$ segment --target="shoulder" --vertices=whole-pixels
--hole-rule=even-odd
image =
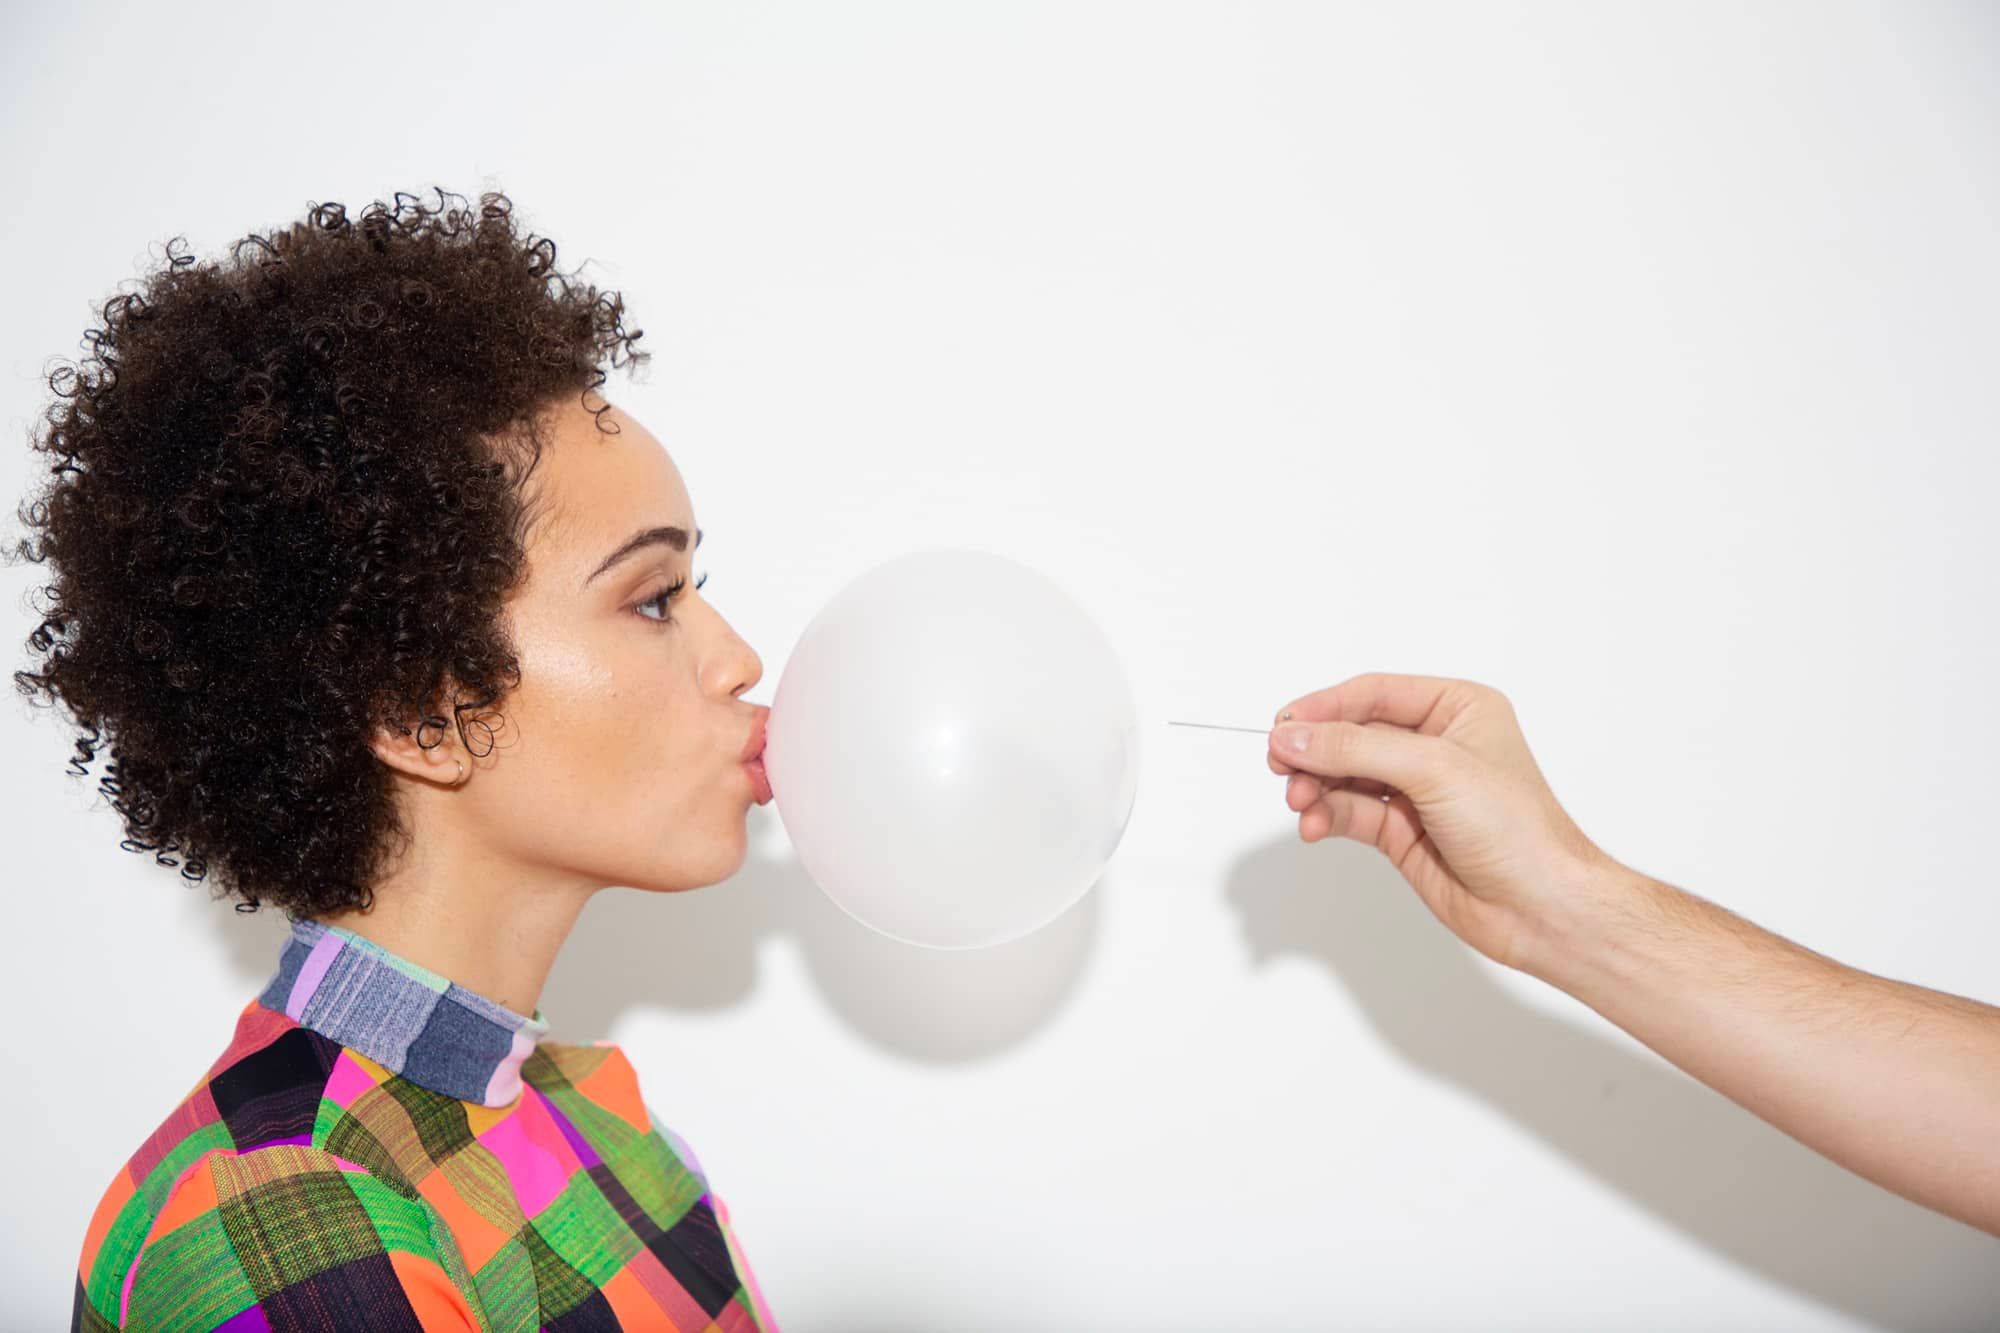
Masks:
[[[323,1089],[345,1048],[252,1001],[240,1015],[234,1037],[224,1051],[127,1158],[100,1200],[99,1209],[135,1206],[156,1212],[170,1188],[192,1161],[211,1151],[243,1151],[266,1144],[311,1137]]]
[[[272,1183],[341,1168],[331,1154],[310,1147],[322,1096],[343,1048],[253,1000],[241,1013],[232,1039],[189,1091],[127,1157],[100,1196],[85,1235],[76,1271],[77,1301],[105,1319],[117,1318],[126,1282],[147,1248],[189,1223],[254,1218],[254,1209],[284,1191]],[[298,1187],[309,1193],[322,1187],[310,1182]],[[190,1231],[175,1243],[193,1239]]]
[[[524,1082],[562,1113],[586,1121],[578,1127],[600,1152],[605,1166],[629,1198],[632,1224],[658,1253],[666,1246],[720,1286],[747,1317],[743,1325],[760,1333],[776,1333],[777,1326],[747,1260],[727,1205],[713,1190],[708,1175],[690,1145],[646,1103],[636,1069],[620,1046],[606,1040],[574,1045],[544,1040],[522,1068]]]
[[[647,1114],[637,1072],[620,1046],[610,1042],[568,1043],[542,1040],[521,1067],[524,1082],[550,1098],[579,1097],[611,1113],[640,1133],[648,1128]]]
[[[322,1148],[301,1144],[271,1144],[245,1152],[211,1151],[196,1158],[180,1173],[137,1238],[131,1258],[94,1273],[80,1295],[112,1327],[206,1330],[222,1327],[254,1307],[269,1316],[281,1310],[339,1311],[373,1329],[470,1328],[477,1322],[466,1294],[471,1282],[450,1235],[429,1206],[406,1189]]]
[[[705,1176],[691,1146],[663,1121],[646,1101],[637,1070],[620,1045],[606,1040],[584,1043],[563,1043],[544,1040],[523,1067],[523,1080],[559,1105],[564,1095],[578,1097],[616,1117],[658,1153],[664,1151],[676,1165],[705,1185]]]
[[[211,1150],[236,1150],[310,1133],[321,1094],[343,1048],[253,1001],[240,1013],[233,1039],[187,1092],[127,1157],[100,1201],[99,1209],[134,1205],[156,1211],[167,1190],[192,1160]]]

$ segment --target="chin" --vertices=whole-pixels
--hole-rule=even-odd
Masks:
[[[673,878],[634,878],[626,882],[626,886],[646,893],[669,894],[683,893],[707,887],[714,881],[703,878],[692,878],[681,876]]]
[[[684,845],[676,849],[679,855],[674,866],[657,868],[658,873],[632,881],[633,886],[656,892],[682,892],[711,886],[729,879],[744,865],[747,854],[747,839],[739,823],[732,836],[726,834],[702,845],[699,858],[689,854],[695,850]]]

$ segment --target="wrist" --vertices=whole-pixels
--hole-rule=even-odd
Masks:
[[[1600,852],[1558,874],[1544,896],[1545,906],[1526,932],[1529,943],[1521,970],[1582,1000],[1606,984],[1616,984],[1620,975],[1637,965],[1637,949],[1647,936],[1647,922],[1658,917],[1661,895],[1671,892],[1668,887]]]

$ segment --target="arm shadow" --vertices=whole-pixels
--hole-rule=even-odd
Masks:
[[[1244,856],[1230,874],[1227,896],[1241,913],[1255,959],[1300,952],[1326,964],[1389,1047],[1416,1068],[1473,1094],[1585,1170],[1715,1254],[1826,1306],[1886,1330],[1993,1327],[2000,1300],[2000,1250],[1986,1233],[1914,1204],[1833,1163],[1672,1066],[1518,1001],[1489,975],[1484,962],[1442,926],[1378,851],[1350,841],[1298,842],[1294,836]]]

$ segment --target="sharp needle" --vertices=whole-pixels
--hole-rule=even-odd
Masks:
[[[1270,728],[1260,729],[1223,726],[1219,724],[1208,724],[1191,722],[1169,721],[1168,725],[1188,726],[1244,732],[1269,735]],[[1378,799],[1387,804],[1392,801],[1391,793],[1383,792]]]

